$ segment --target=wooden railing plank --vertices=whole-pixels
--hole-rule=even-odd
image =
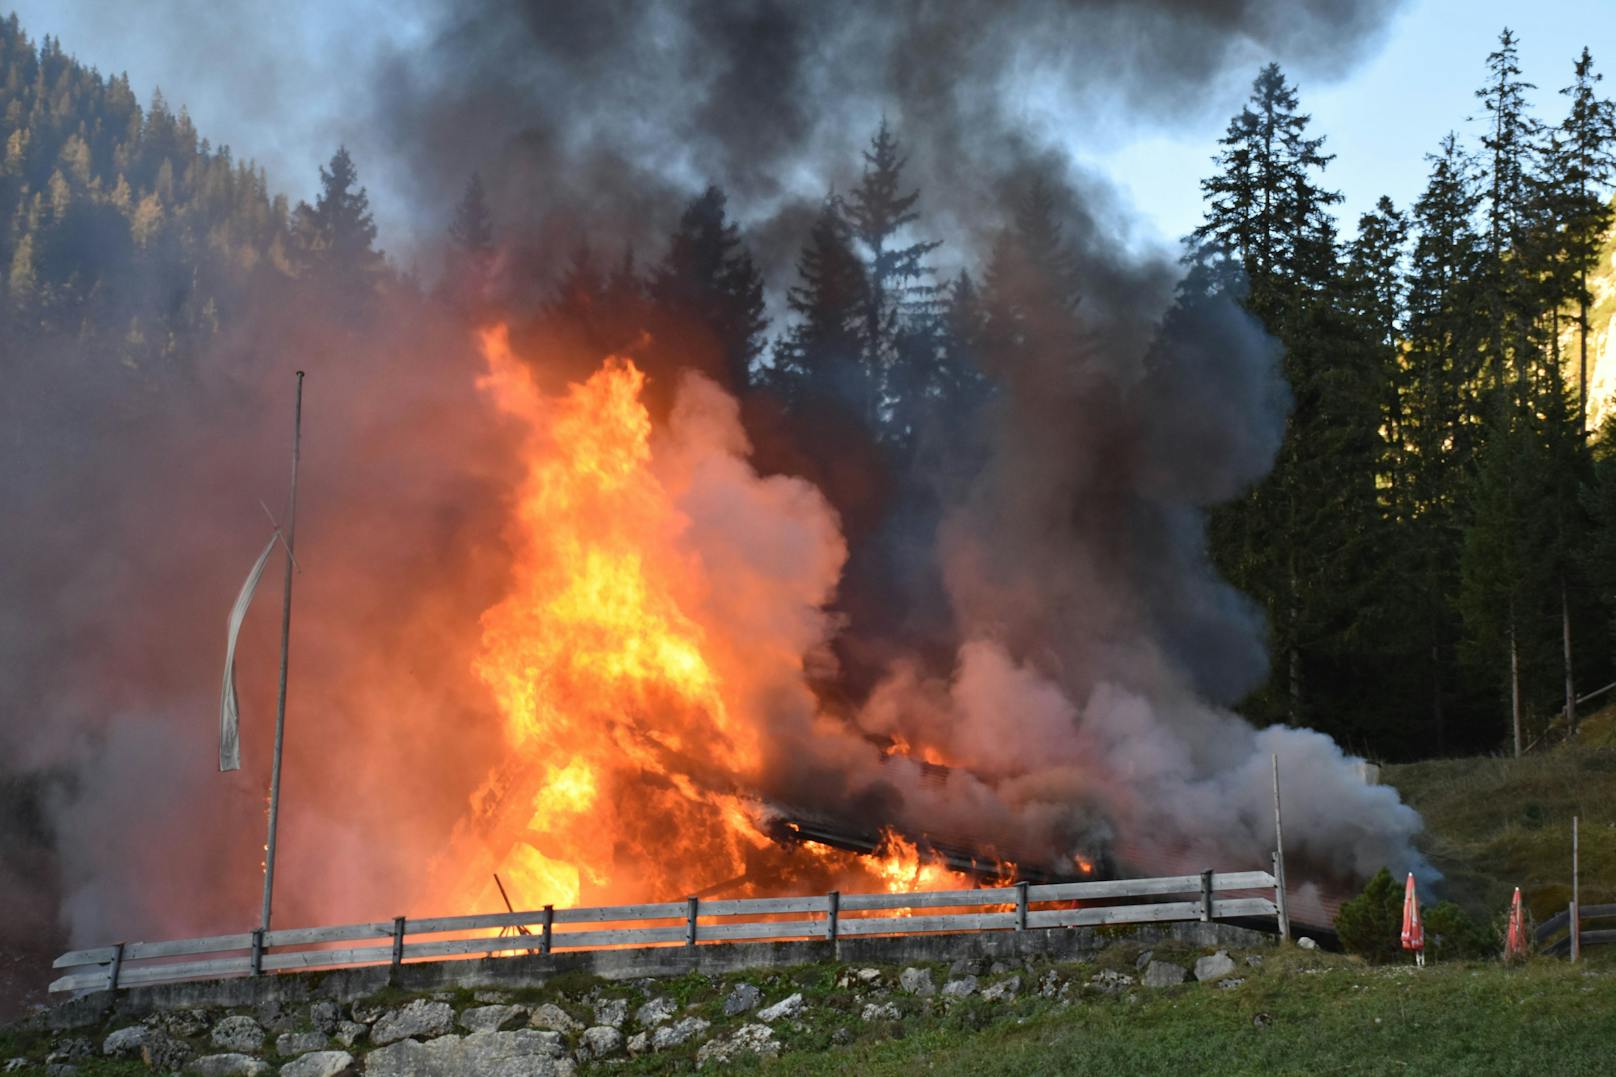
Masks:
[[[987,905],[1014,904],[1018,895],[1014,887],[945,891],[926,891],[907,893],[843,893],[840,897],[840,911],[844,913],[852,911],[885,910],[904,908],[966,907]]]
[[[840,935],[904,934],[957,931],[1014,930],[1017,920],[1015,912],[924,916],[844,919],[839,921],[838,930]]]
[[[704,922],[709,916],[736,916],[825,912],[829,906],[826,894],[815,896],[759,899],[701,900],[699,913]]]

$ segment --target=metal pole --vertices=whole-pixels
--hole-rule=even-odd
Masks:
[[[1290,928],[1285,898],[1286,884],[1282,831],[1282,817],[1278,758],[1276,752],[1272,757],[1274,804],[1276,834],[1274,860],[1275,866],[1277,901],[1277,918],[1280,937],[1282,941],[1288,941],[1290,937]]]
[[[271,781],[261,922],[260,929],[266,932],[270,929],[273,885],[276,853],[279,798],[281,780],[289,651],[289,635],[294,567],[294,545],[296,498],[301,426],[301,408],[304,371],[297,371],[289,505],[283,542],[287,553],[283,589],[283,611],[274,750]]]
[[[1572,823],[1572,841],[1573,863],[1572,896],[1570,911],[1570,930],[1571,960],[1576,963],[1580,958],[1579,848],[1578,817],[1574,816]]]

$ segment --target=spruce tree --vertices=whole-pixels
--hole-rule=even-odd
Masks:
[[[383,254],[373,247],[377,232],[370,210],[367,191],[358,185],[357,170],[347,149],[341,146],[327,165],[320,168],[321,192],[313,206],[301,204],[298,209],[298,227],[306,265],[323,288],[335,287],[343,298],[361,296],[373,290],[384,271]]]
[[[866,358],[864,333],[868,324],[868,285],[863,266],[854,248],[839,200],[830,196],[823,204],[797,262],[798,282],[788,291],[787,306],[795,320],[775,350],[772,377],[789,400],[800,403],[812,398],[837,400],[864,421],[877,413],[879,386]]]

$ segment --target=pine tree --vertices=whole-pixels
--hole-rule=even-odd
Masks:
[[[461,311],[476,314],[488,303],[487,293],[493,268],[494,252],[493,225],[479,173],[473,172],[455,212],[448,231],[449,246],[441,295]]]
[[[868,287],[863,266],[855,252],[839,200],[830,196],[821,207],[797,263],[798,283],[789,290],[786,303],[795,321],[775,349],[772,378],[789,401],[800,403],[808,398],[835,399],[863,420],[877,413],[879,387],[865,358],[864,332],[868,324]]]
[[[653,334],[659,339],[670,335],[677,346],[683,346],[692,330],[703,336],[691,346],[715,353],[718,378],[737,392],[745,389],[752,378],[753,368],[761,354],[766,322],[762,276],[741,240],[739,227],[728,217],[724,192],[712,185],[687,205],[670,240],[667,254],[651,276],[649,291],[659,324],[669,327],[666,332]],[[704,356],[686,355],[684,362],[699,362]]]
[[[916,365],[930,365],[923,342],[903,340],[906,335],[925,337],[935,329],[929,322],[934,313],[936,288],[928,283],[933,271],[923,260],[941,244],[935,241],[904,242],[907,232],[918,220],[919,191],[902,192],[902,171],[907,160],[884,118],[863,155],[865,171],[844,205],[851,235],[865,259],[867,280],[863,331],[864,359],[877,390],[867,420],[872,430],[879,429],[889,417],[893,381],[903,383],[906,393],[924,392],[929,376]],[[901,441],[904,432],[894,432]],[[911,369],[898,370],[900,363]]]
[[[377,232],[369,207],[368,195],[364,187],[357,187],[357,170],[346,148],[341,146],[328,164],[320,168],[321,192],[313,207],[303,204],[298,207],[299,229],[306,265],[323,288],[336,287],[345,299],[371,292],[382,277],[385,266],[382,253],[373,247]]]

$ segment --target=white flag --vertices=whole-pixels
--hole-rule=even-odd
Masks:
[[[234,659],[238,635],[253,596],[271,554],[279,539],[278,531],[271,538],[252,568],[230,613],[227,648],[220,701],[221,731],[219,764],[221,772],[240,769],[239,724],[239,708],[235,685]]]

